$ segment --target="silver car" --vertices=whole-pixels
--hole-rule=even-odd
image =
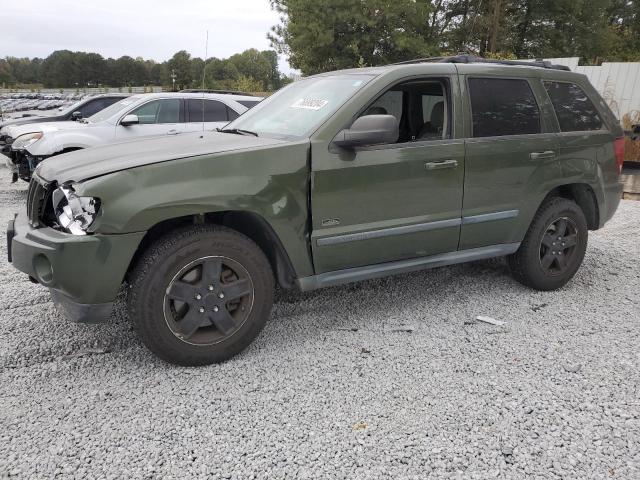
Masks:
[[[11,160],[17,167],[20,178],[28,181],[35,166],[46,158],[63,153],[105,144],[144,137],[164,135],[174,135],[201,130],[211,130],[225,125],[236,118],[263,99],[259,97],[238,95],[199,93],[178,93],[143,94],[131,96],[116,103],[88,118],[77,121],[42,123],[3,128],[0,132],[11,139]]]

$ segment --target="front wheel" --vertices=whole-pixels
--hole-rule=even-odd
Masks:
[[[586,251],[588,232],[587,223],[583,212],[575,202],[562,198],[555,197],[545,201],[536,214],[518,251],[507,258],[513,277],[523,284],[532,288],[545,291],[559,289],[571,280],[581,265]]]
[[[144,253],[131,275],[128,305],[130,317],[134,322],[145,345],[161,358],[169,362],[186,366],[203,365],[225,361],[243,350],[256,338],[268,319],[273,301],[274,280],[269,261],[257,245],[244,235],[224,227],[212,225],[202,225],[177,230],[161,238]]]

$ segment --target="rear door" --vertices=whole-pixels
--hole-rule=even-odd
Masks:
[[[205,130],[211,130],[226,125],[231,119],[236,118],[235,112],[231,111],[233,118],[230,118],[229,108],[223,103],[217,100],[205,99],[200,99],[190,98],[185,101],[186,107],[186,123],[184,129],[186,131],[197,131],[203,129],[203,123]]]
[[[467,74],[461,82],[466,88],[465,100],[467,104],[466,147],[465,173],[460,250],[493,245],[521,242],[521,235],[538,207],[540,200],[538,192],[545,189],[545,182],[550,183],[561,175],[557,159],[557,144],[553,126],[541,108],[544,98],[537,78]],[[532,184],[536,186],[535,191],[531,191]]]
[[[559,157],[564,176],[568,183],[585,181],[590,182],[596,182],[600,174],[605,185],[616,185],[618,172],[615,166],[615,153],[613,149],[613,145],[616,135],[609,130],[601,114],[595,104],[582,87],[575,83],[566,81],[546,80],[542,84],[549,96],[558,123]]]

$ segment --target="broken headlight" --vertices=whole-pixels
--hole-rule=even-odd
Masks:
[[[89,228],[94,222],[98,214],[100,207],[100,199],[92,197],[81,197],[76,194],[72,185],[63,185],[55,190],[52,195],[53,210],[59,224],[65,231],[75,235],[86,235]]]
[[[43,132],[33,132],[18,136],[12,143],[12,150],[23,150],[25,149],[39,140],[43,137]]]

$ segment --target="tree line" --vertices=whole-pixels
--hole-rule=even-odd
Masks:
[[[274,50],[261,51],[250,49],[225,59],[211,58],[206,60],[206,88],[252,91],[273,91],[290,81],[278,71],[277,53],[288,55],[291,66],[306,75],[343,68],[380,65],[420,57],[448,55],[464,52],[499,58],[540,58],[578,56],[585,64],[598,64],[603,61],[640,61],[640,0],[269,0],[273,9],[279,13],[281,20],[268,35]],[[183,50],[176,53],[170,60],[160,63],[138,57],[103,58],[100,54],[59,50],[43,58],[0,58],[0,85],[42,85],[46,87],[76,87],[161,85],[178,89],[201,87],[205,61]]]
[[[640,61],[640,0],[322,0],[270,0],[271,5],[281,16],[281,23],[273,27],[269,37],[273,46],[278,52],[288,55],[292,66],[307,74],[349,67],[372,66],[421,57],[447,55],[465,52],[496,58],[543,58],[577,56],[586,64],[598,64],[603,61]]]
[[[66,50],[59,50],[44,58],[25,58],[7,57],[0,60],[0,86],[14,86],[41,85],[48,88],[120,87],[151,85],[162,85],[169,88],[181,89],[202,87],[205,59],[192,56],[184,50],[177,52],[170,60],[160,63],[139,57],[123,56],[117,59],[103,57],[97,53],[77,52]],[[249,49],[225,59],[213,58],[206,59],[205,87],[211,89],[229,89],[253,92],[264,92],[276,90],[289,80],[279,72],[277,52],[271,50],[259,51],[255,49]]]

